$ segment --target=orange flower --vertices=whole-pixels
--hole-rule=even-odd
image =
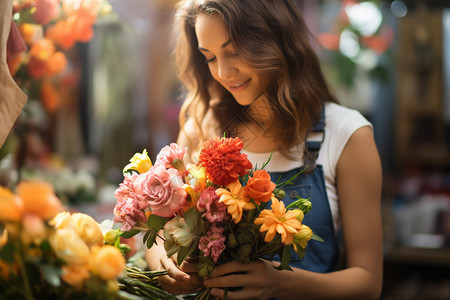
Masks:
[[[249,210],[255,208],[254,204],[250,202],[249,203],[250,199],[246,196],[243,188],[239,181],[234,182],[229,184],[226,189],[220,188],[216,190],[216,194],[220,196],[219,202],[224,202],[227,206],[227,211],[232,217],[235,223],[239,223],[242,217],[243,210]]]
[[[254,200],[258,205],[262,202],[266,202],[270,200],[272,196],[272,193],[277,185],[271,181],[271,178],[268,172],[264,170],[256,170],[253,174],[253,176],[249,178],[247,184],[244,189],[248,197]]]
[[[298,218],[296,213],[291,210],[286,211],[285,206],[283,202],[278,200],[276,197],[272,197],[272,210],[266,209],[262,210],[258,218],[255,219],[254,223],[258,225],[262,224],[260,228],[260,232],[264,232],[267,231],[265,238],[265,242],[270,242],[274,238],[276,233],[280,234],[282,239],[282,243],[286,245],[289,244],[293,244],[293,236],[301,230],[302,226],[301,222]]]
[[[9,221],[20,221],[22,217],[23,213],[23,204],[20,198],[13,194],[13,192],[6,188],[0,186],[0,222]]]
[[[67,66],[67,62],[66,55],[59,51],[52,54],[47,61],[49,73],[49,75],[54,75],[60,73]]]
[[[52,186],[48,183],[40,181],[23,181],[18,184],[17,189],[17,195],[22,198],[24,204],[24,208],[25,212],[35,214],[41,217],[45,220],[55,217],[62,207],[60,200],[55,196]]]
[[[19,25],[19,30],[25,42],[28,46],[30,46],[34,44],[38,41],[42,39],[44,34],[43,33],[43,27],[39,25],[35,24],[27,23],[23,23]]]
[[[92,272],[97,275],[104,280],[110,280],[114,279],[122,273],[124,269],[125,265],[125,258],[117,248],[113,246],[108,245],[101,247],[95,246],[92,248],[90,262],[90,268]]]
[[[56,110],[59,105],[59,95],[57,91],[50,82],[46,81],[44,81],[41,86],[40,93],[40,99],[44,107],[47,111],[51,113],[56,111]]]
[[[33,45],[30,50],[30,55],[38,58],[45,61],[50,58],[50,57],[55,51],[55,46],[53,42],[50,40],[45,38],[40,40],[34,44]]]
[[[72,29],[71,25],[66,21],[68,20],[60,20],[53,26],[49,28],[48,29],[46,33],[46,38],[51,40],[62,48],[66,50],[70,49],[74,45],[76,41],[75,38],[72,33]]]
[[[227,185],[239,179],[239,176],[244,176],[248,170],[252,168],[252,165],[248,159],[246,154],[242,154],[241,151],[243,148],[243,141],[239,138],[222,138],[209,139],[203,143],[199,156],[199,165],[205,168],[207,176],[214,183],[218,185]]]
[[[62,267],[62,275],[61,277],[63,281],[79,290],[81,290],[85,281],[86,280],[90,277],[89,271],[87,265],[83,264],[78,265],[76,264],[70,264],[72,265],[67,265]]]

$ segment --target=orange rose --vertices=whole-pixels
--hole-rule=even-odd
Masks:
[[[51,219],[57,215],[57,213],[61,211],[62,205],[59,199],[55,195],[52,186],[48,183],[40,181],[23,181],[18,184],[17,188],[17,192],[18,196],[22,198],[24,204],[24,208],[25,212],[35,214],[42,217],[45,220]]]
[[[45,225],[41,217],[37,215],[33,214],[24,214],[23,221],[22,219],[23,231],[21,232],[22,242],[25,244],[30,244],[33,242],[38,245],[47,237],[47,230]]]
[[[256,170],[253,174],[253,176],[249,178],[247,184],[244,188],[245,192],[247,196],[255,201],[258,205],[262,202],[266,202],[270,200],[273,192],[276,186],[276,184],[272,182],[270,176],[268,172],[264,170]]]
[[[82,287],[85,280],[89,278],[90,275],[88,269],[87,265],[75,265],[71,265],[63,266],[62,269],[62,275],[61,277],[63,281],[72,286],[75,287],[80,290]]]
[[[7,221],[20,221],[22,217],[23,211],[23,204],[21,199],[15,195],[10,190],[6,188],[0,187],[0,222]]]
[[[106,245],[102,247],[94,246],[92,249],[91,253],[90,268],[92,272],[97,275],[102,279],[106,281],[114,279],[122,273],[124,269],[125,265],[125,258],[117,248],[113,246]]]

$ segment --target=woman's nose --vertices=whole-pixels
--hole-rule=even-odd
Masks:
[[[236,67],[230,60],[226,59],[222,59],[218,64],[218,76],[219,78],[224,80],[228,79],[236,74],[238,70]]]

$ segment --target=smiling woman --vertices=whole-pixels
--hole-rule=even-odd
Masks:
[[[294,180],[280,202],[272,202],[272,214],[269,221],[262,220],[257,224],[262,231],[294,232],[311,227],[326,243],[309,243],[304,258],[292,256],[289,262],[292,271],[276,270],[278,264],[261,259],[248,262],[230,261],[216,266],[209,278],[201,278],[199,271],[201,261],[188,260],[178,266],[162,246],[150,248],[147,257],[151,270],[168,270],[168,275],[159,278],[161,286],[174,293],[189,293],[206,286],[213,297],[236,299],[258,299],[303,297],[309,299],[376,299],[380,296],[382,277],[382,250],[380,204],[381,182],[381,168],[370,123],[358,112],[339,105],[329,89],[322,73],[318,58],[310,44],[309,31],[295,2],[291,0],[181,0],[176,15],[178,39],[175,54],[179,78],[188,90],[180,115],[181,130],[176,144],[186,147],[192,161],[205,140],[221,136],[241,138],[243,146],[242,152],[257,169],[264,165],[273,182],[282,182],[299,173],[304,173]],[[220,202],[228,206],[227,212],[238,220],[242,207],[239,181],[235,181],[216,192],[222,194]],[[285,214],[280,213],[280,208],[288,207],[299,198],[309,198],[313,207],[305,218],[290,211]],[[338,234],[342,231],[345,246],[347,266],[341,270],[335,270],[339,254]],[[232,174],[237,171],[228,165],[217,163],[228,153],[219,147],[221,152],[206,159],[220,166],[220,174]],[[291,282],[309,282],[302,285],[292,285]],[[209,181],[214,175],[206,174]],[[251,196],[255,203],[259,197]],[[286,235],[286,243],[292,240]],[[208,251],[204,246],[199,251]],[[249,196],[243,192],[242,197]]]

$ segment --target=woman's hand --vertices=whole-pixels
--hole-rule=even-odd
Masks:
[[[205,287],[211,288],[211,295],[223,299],[226,290],[220,288],[242,287],[242,288],[234,291],[227,290],[227,295],[228,299],[267,299],[276,294],[277,282],[277,271],[273,266],[271,262],[262,259],[245,264],[235,261],[233,261],[217,266],[210,277],[204,280]]]
[[[199,277],[196,265],[188,257],[179,267],[176,263],[176,255],[170,258],[168,257],[163,245],[163,241],[158,238],[158,244],[154,244],[146,253],[146,257],[150,270],[155,270],[160,271],[164,270],[168,272],[168,275],[158,277],[158,281],[163,289],[173,294],[188,294],[200,289],[203,285],[203,281],[201,277]]]
[[[160,258],[162,269],[167,271],[168,275],[164,276],[160,276],[158,279],[163,289],[173,294],[186,294],[194,292],[198,290],[203,286],[203,282],[202,278],[198,276],[198,272],[195,263],[189,261],[189,258],[183,262],[179,268],[174,260],[166,256]]]

